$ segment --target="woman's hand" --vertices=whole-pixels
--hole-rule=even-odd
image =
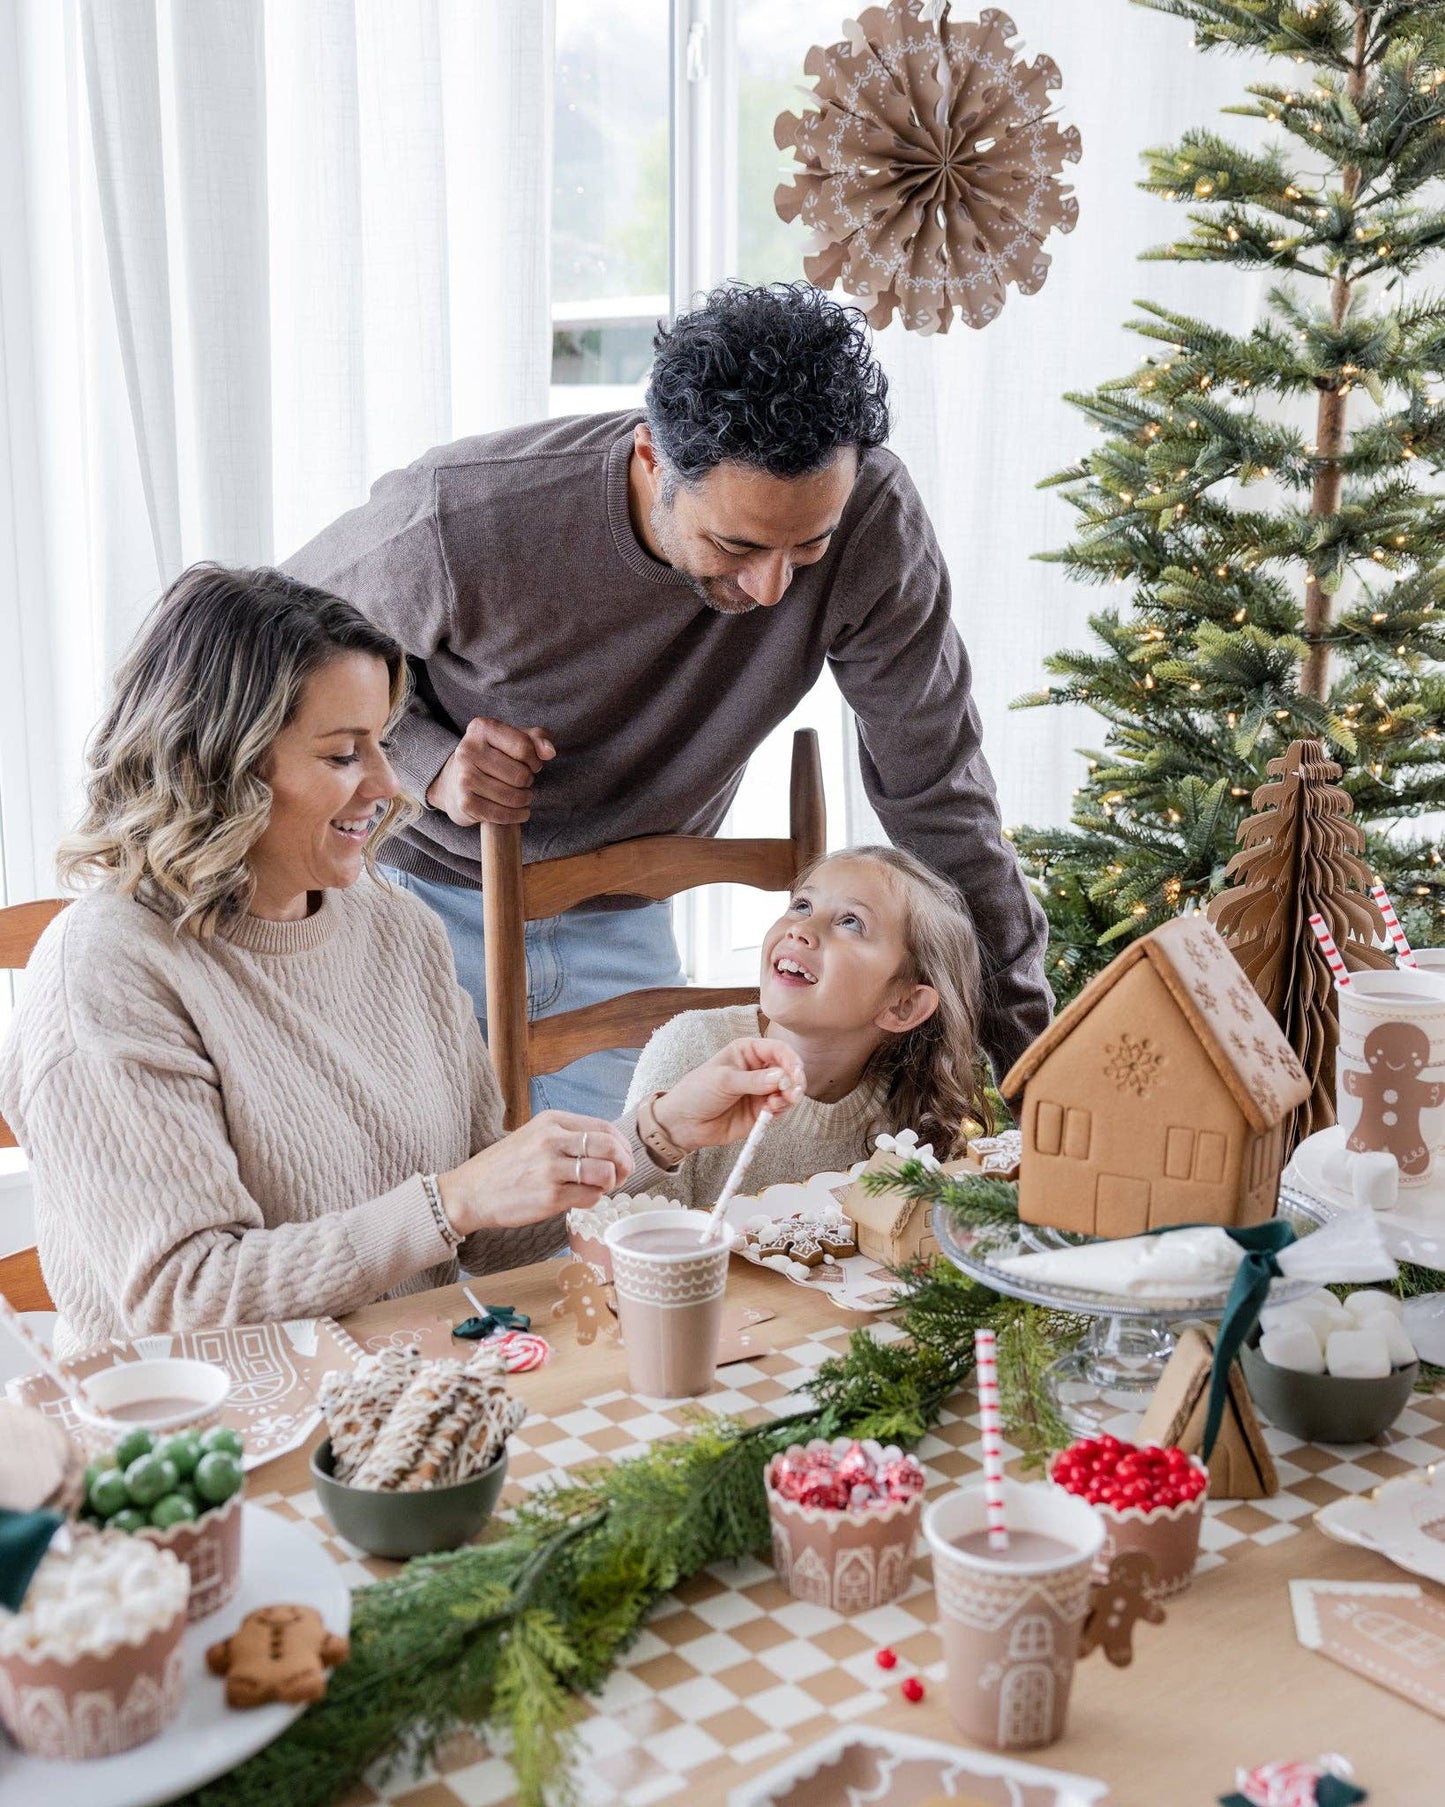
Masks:
[[[633,1166],[630,1148],[610,1123],[573,1113],[548,1109],[436,1180],[444,1209],[454,1229],[464,1237],[485,1229],[508,1229],[541,1221],[572,1208],[588,1208],[627,1179]]]
[[[672,1143],[686,1149],[725,1145],[745,1138],[759,1115],[766,1111],[780,1116],[804,1095],[805,1073],[799,1056],[783,1042],[761,1038],[744,1038],[733,1041],[658,1098],[653,1108],[657,1124]]]

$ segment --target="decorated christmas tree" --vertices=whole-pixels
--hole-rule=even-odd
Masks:
[[[1091,617],[1092,646],[1050,659],[1051,687],[1020,704],[1085,703],[1108,724],[1065,830],[1017,829],[1016,844],[1047,896],[1055,990],[1067,997],[1129,938],[1218,890],[1252,794],[1292,740],[1321,740],[1341,767],[1369,864],[1393,893],[1410,934],[1423,945],[1445,937],[1445,868],[1420,819],[1445,807],[1445,499],[1431,485],[1445,463],[1445,406],[1435,393],[1445,366],[1445,301],[1425,288],[1445,235],[1445,2],[1427,0],[1135,0],[1193,24],[1197,48],[1265,53],[1254,67],[1279,78],[1250,84],[1233,113],[1264,122],[1262,145],[1249,149],[1203,127],[1145,156],[1145,188],[1189,208],[1188,233],[1147,256],[1271,273],[1261,319],[1245,334],[1143,301],[1133,327],[1153,348],[1137,370],[1070,399],[1105,436],[1080,462],[1052,478],[1078,515],[1072,543],[1050,556],[1081,582],[1127,585],[1129,593]]]

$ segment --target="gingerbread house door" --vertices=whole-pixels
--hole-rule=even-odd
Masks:
[[[1095,1199],[1094,1234],[1104,1237],[1126,1237],[1143,1233],[1149,1227],[1150,1181],[1134,1177],[1102,1173],[1097,1177]]]
[[[1030,1662],[1013,1667],[1006,1676],[1000,1690],[998,1732],[1000,1749],[1013,1749],[1035,1747],[1048,1743],[1053,1735],[1054,1692],[1055,1682],[1051,1666],[1047,1662]]]

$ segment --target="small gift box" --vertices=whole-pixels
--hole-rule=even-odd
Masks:
[[[924,1489],[923,1471],[914,1458],[892,1448],[842,1439],[791,1448],[770,1462],[764,1476],[770,1515],[774,1562],[783,1583],[796,1598],[845,1614],[866,1611],[899,1597],[909,1586]]]
[[[1151,1558],[1155,1572],[1150,1591],[1156,1599],[1168,1599],[1188,1589],[1197,1559],[1204,1504],[1209,1484],[1208,1468],[1197,1458],[1175,1448],[1138,1447],[1110,1437],[1078,1441],[1052,1459],[1048,1473],[1054,1484],[1089,1501],[1104,1521],[1106,1535],[1096,1563],[1096,1579],[1102,1579],[1116,1556],[1137,1550]]]

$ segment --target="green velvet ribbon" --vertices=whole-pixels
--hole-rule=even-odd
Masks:
[[[484,1305],[482,1315],[469,1317],[452,1330],[453,1337],[468,1340],[482,1340],[510,1331],[530,1332],[531,1320],[529,1315],[506,1305]]]
[[[47,1510],[24,1512],[0,1509],[0,1603],[11,1612],[18,1612],[34,1573],[64,1520],[61,1514]]]
[[[1279,1218],[1248,1228],[1225,1231],[1245,1252],[1234,1279],[1216,1335],[1207,1414],[1201,1451],[1202,1460],[1208,1461],[1220,1430],[1226,1404],[1231,1366],[1254,1326],[1267,1299],[1271,1279],[1283,1274],[1277,1256],[1297,1238],[1293,1227]]]

